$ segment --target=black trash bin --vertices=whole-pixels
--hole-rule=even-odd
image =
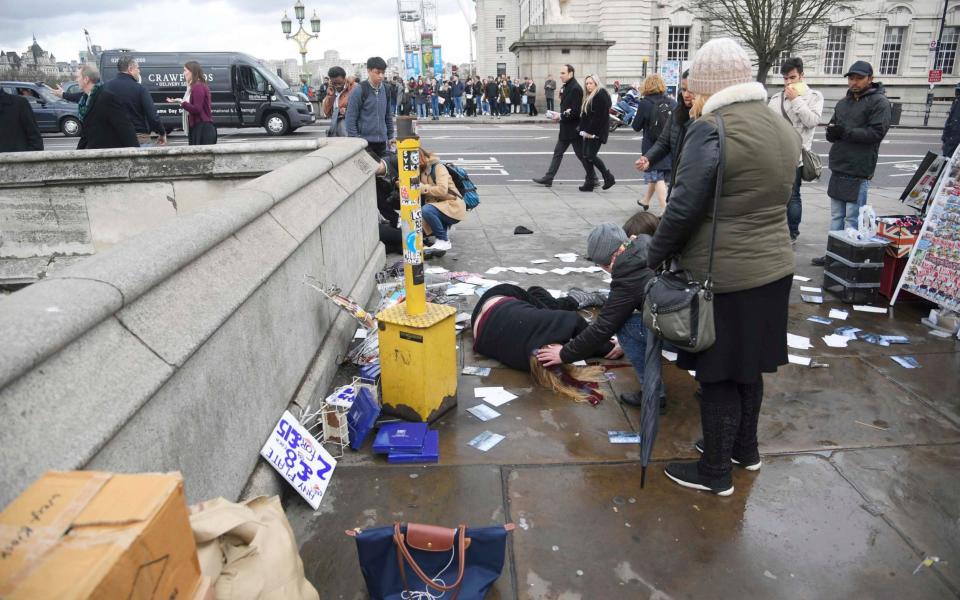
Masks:
[[[891,118],[891,125],[898,125],[900,124],[903,107],[903,104],[899,102],[892,103]]]

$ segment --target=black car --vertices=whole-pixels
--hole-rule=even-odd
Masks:
[[[51,133],[62,132],[65,136],[75,137],[81,134],[81,124],[77,103],[69,102],[57,97],[46,85],[28,82],[0,81],[0,85],[6,93],[26,97],[34,113],[39,128],[42,133]]]

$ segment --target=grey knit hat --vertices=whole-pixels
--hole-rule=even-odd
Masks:
[[[719,38],[708,41],[696,53],[689,71],[688,84],[689,91],[696,94],[711,95],[716,93],[725,88],[742,83],[748,83],[755,80],[753,74],[751,62],[745,50],[735,40],[728,38]]]
[[[613,223],[605,223],[595,227],[590,233],[587,240],[587,258],[598,265],[605,266],[610,264],[613,255],[628,238],[621,226]]]

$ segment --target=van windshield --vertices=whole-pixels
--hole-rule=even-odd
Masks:
[[[268,81],[278,93],[282,94],[289,89],[289,85],[282,80],[268,69],[257,68],[256,71]]]

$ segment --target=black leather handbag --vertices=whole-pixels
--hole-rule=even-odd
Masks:
[[[643,309],[643,322],[661,338],[688,352],[694,353],[701,352],[712,346],[715,340],[715,332],[713,308],[712,273],[717,227],[718,206],[721,195],[725,162],[724,138],[726,133],[721,115],[715,114],[719,137],[719,153],[712,219],[712,226],[707,273],[704,282],[697,281],[690,272],[685,270],[665,270],[647,284]]]

